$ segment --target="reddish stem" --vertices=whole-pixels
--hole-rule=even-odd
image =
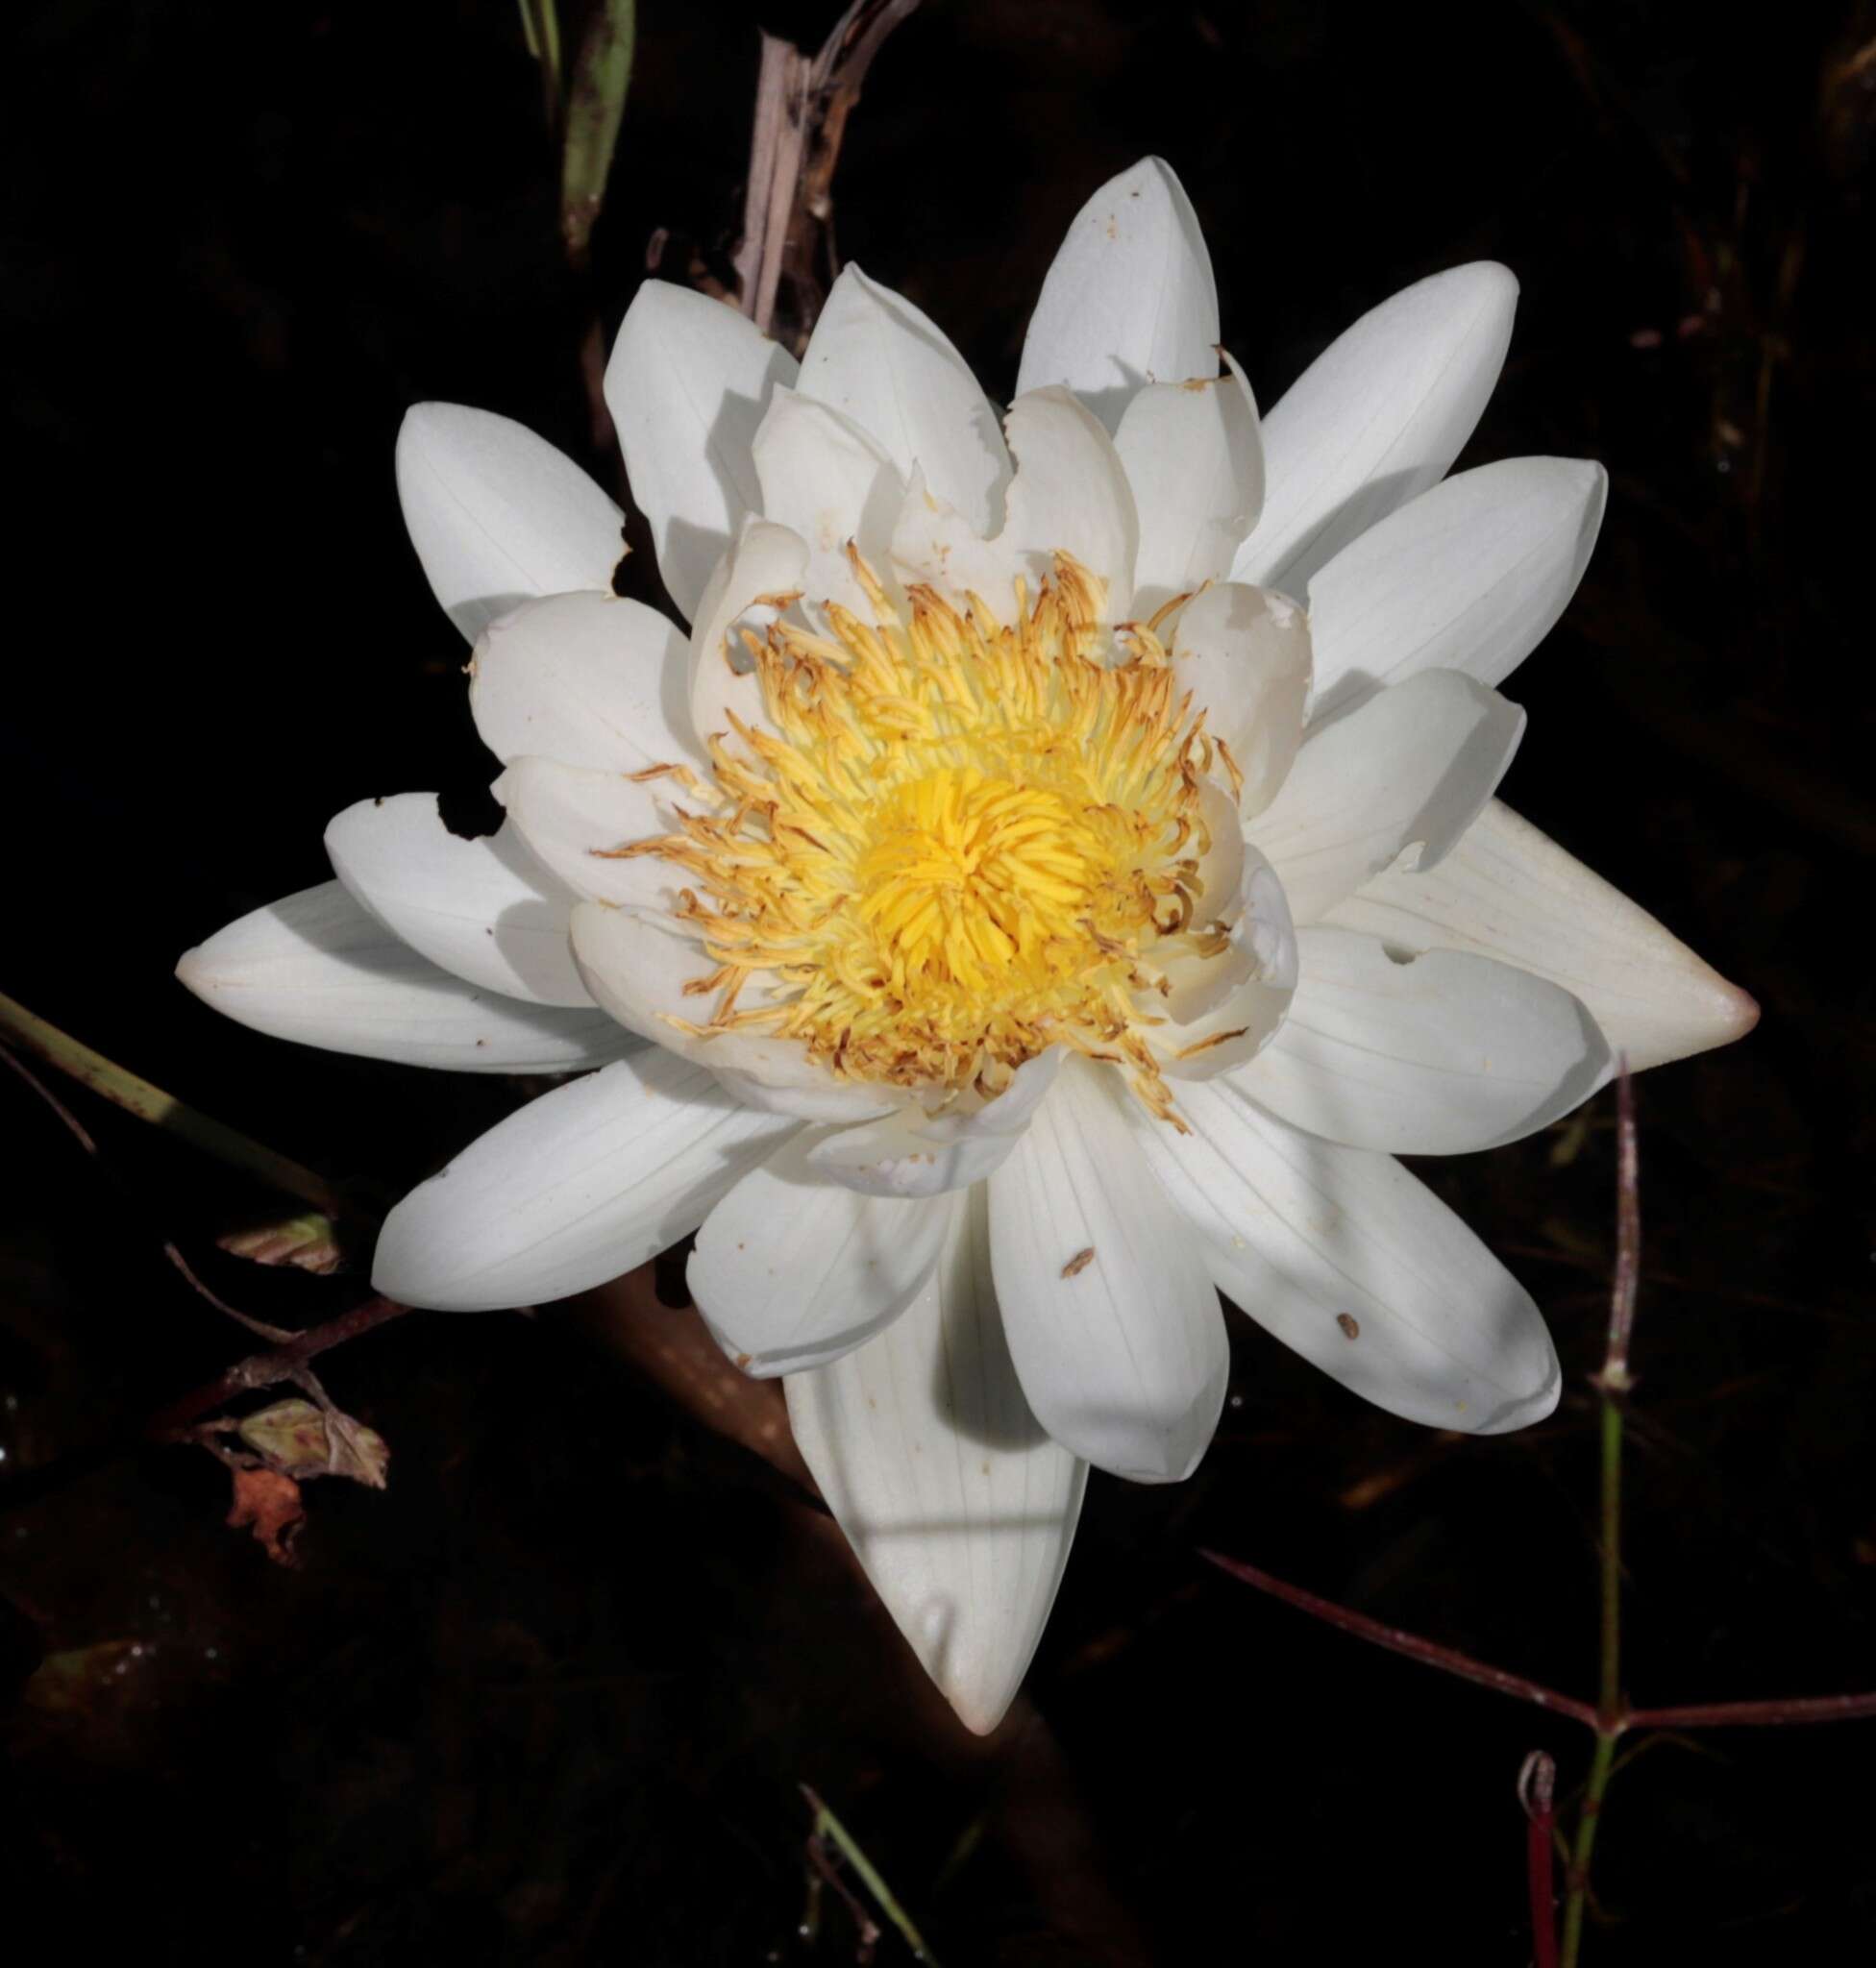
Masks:
[[[1876,1691],[1856,1693],[1712,1704],[1678,1705],[1634,1710],[1624,1719],[1624,1727],[1673,1730],[1701,1727],[1796,1724],[1876,1718]]]
[[[1558,1968],[1558,1950],[1555,1918],[1554,1856],[1555,1850],[1554,1760],[1542,1750],[1528,1756],[1519,1773],[1518,1795],[1527,1818],[1527,1877],[1536,1968]]]
[[[200,1417],[237,1394],[299,1378],[307,1361],[411,1311],[409,1307],[380,1297],[368,1300],[345,1314],[300,1334],[279,1348],[249,1356],[155,1416],[148,1426],[148,1436],[160,1439],[173,1437]]]
[[[1204,1549],[1198,1554],[1234,1577],[1325,1622],[1384,1648],[1551,1711],[1565,1714],[1593,1729],[1597,1721],[1595,1708],[1527,1678],[1511,1673],[1452,1649],[1375,1620],[1282,1581],[1254,1566]]]

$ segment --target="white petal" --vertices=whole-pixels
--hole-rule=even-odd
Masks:
[[[1018,468],[1009,491],[1007,521],[999,540],[1007,552],[1020,556],[1036,576],[1048,572],[1055,553],[1064,550],[1107,584],[1103,618],[1118,621],[1130,611],[1140,526],[1125,472],[1108,435],[1098,420],[1065,388],[1048,388],[1019,397],[1006,417],[1006,432]]]
[[[606,370],[604,392],[619,436],[633,497],[652,525],[660,576],[684,618],[694,622],[707,578],[748,514],[760,508],[751,447],[775,386],[796,381],[795,359],[732,307],[683,287],[647,280],[627,311]]]
[[[639,1044],[602,1011],[558,1009],[530,1004],[467,985],[420,955],[362,908],[336,880],[285,898],[234,922],[185,955],[176,969],[179,979],[213,1009],[258,1031],[325,1049],[447,1070],[523,1073],[563,1072],[602,1065]]]
[[[892,529],[904,496],[904,484],[891,461],[867,433],[830,406],[791,390],[778,389],[754,443],[754,461],[761,481],[763,516],[797,532],[809,547],[803,581],[812,602],[834,601],[870,623],[873,609],[847,558],[851,541],[877,573],[885,573]]]
[[[1528,457],[1502,460],[1447,479],[1372,527],[1324,565],[1310,582],[1310,622],[1316,643],[1316,717],[1345,707],[1373,687],[1432,668],[1460,670],[1488,685],[1499,685],[1548,632],[1571,599],[1594,546],[1606,500],[1607,475],[1598,464],[1563,458]]]
[[[1222,919],[1231,928],[1230,949],[1205,962],[1228,986],[1221,998],[1215,991],[1195,994],[1181,983],[1166,1002],[1170,1021],[1148,1028],[1147,1036],[1164,1075],[1177,1081],[1211,1078],[1257,1056],[1278,1031],[1298,978],[1296,935],[1282,886],[1263,855],[1247,841],[1237,896]]]
[[[639,782],[619,772],[582,770],[549,759],[520,758],[496,782],[494,792],[507,811],[509,823],[543,866],[582,899],[670,910],[687,877],[673,864],[654,855],[623,856],[612,850],[671,833],[678,805],[704,806],[670,776]]]
[[[1116,427],[1128,399],[1143,383],[1216,376],[1220,312],[1210,258],[1194,209],[1170,164],[1150,157],[1112,180],[1091,198],[1074,221],[1047,275],[1026,333],[1017,386],[1019,395],[1053,383],[1065,384],[1086,399],[1111,430]]]
[[[467,839],[452,834],[444,824],[433,794],[410,794],[358,802],[336,817],[326,829],[325,844],[335,873],[358,901],[413,948],[467,983],[538,1004],[590,1007],[592,1000],[574,968],[567,940],[573,896],[541,868],[510,825],[492,837]]]
[[[1179,1481],[1192,1472],[1215,1432],[1228,1377],[1229,1350],[1217,1299],[1183,1221],[1142,1168],[1117,1097],[1098,1068],[1072,1059],[1010,1158],[990,1183],[991,1244],[996,1284],[1017,1373],[1037,1417],[1056,1441],[1102,1469],[1142,1482]]]
[[[1268,487],[1263,518],[1234,564],[1233,578],[1300,595],[1316,570],[1369,528],[1443,478],[1474,428],[1496,381],[1508,347],[1518,287],[1509,270],[1493,262],[1477,262],[1423,279],[1363,316],[1322,354],[1263,420]]]
[[[801,392],[833,406],[867,432],[907,480],[916,463],[929,487],[984,535],[995,526],[1010,471],[995,410],[967,365],[941,331],[909,301],[872,281],[851,262],[836,279],[809,340],[801,370]]]
[[[877,1336],[831,1365],[787,1377],[785,1388],[794,1440],[876,1590],[926,1669],[970,1729],[985,1734],[1000,1720],[1023,1679],[1048,1618],[1066,1564],[1085,1488],[1086,1465],[1049,1439],[1032,1414],[1016,1379],[992,1282],[982,1192],[956,1200],[938,1267],[905,1312]]]
[[[1274,1336],[1363,1396],[1410,1420],[1473,1433],[1501,1433],[1542,1419],[1556,1406],[1562,1377],[1548,1333],[1531,1298],[1455,1215],[1391,1158],[1317,1141],[1267,1116],[1228,1078],[1180,1090],[1185,1135],[1143,1116],[1136,1128],[1162,1181],[1196,1233],[1217,1287]]]
[[[639,909],[581,902],[573,909],[571,942],[576,964],[594,998],[625,1027],[713,1070],[743,1102],[807,1120],[865,1119],[890,1110],[898,1101],[877,1088],[836,1080],[828,1070],[814,1063],[799,1042],[731,1031],[696,1036],[671,1021],[705,1024],[714,1010],[717,993],[690,993],[685,987],[718,968],[693,937]],[[741,1009],[761,1003],[760,987],[753,980],[737,1000]]]
[[[1235,554],[1257,522],[1264,497],[1264,463],[1257,407],[1243,372],[1227,356],[1227,370],[1214,380],[1162,382],[1141,389],[1125,407],[1114,438],[1132,491],[1141,523],[1133,611],[1148,619],[1173,596],[1226,578]]]
[[[498,616],[530,597],[581,589],[609,589],[614,569],[626,552],[621,509],[577,464],[520,424],[483,410],[428,402],[407,411],[396,445],[396,479],[407,528],[437,601],[471,643]]]
[[[891,559],[894,571],[907,581],[924,581],[959,600],[975,595],[997,619],[1008,625],[1014,618],[1012,582],[1022,577],[1033,591],[1035,580],[1048,568],[1030,564],[998,540],[985,540],[955,509],[930,492],[920,470],[915,468],[892,533]]]
[[[1296,923],[1313,922],[1412,846],[1419,845],[1419,866],[1431,867],[1451,849],[1493,794],[1512,760],[1525,725],[1524,711],[1458,672],[1432,671],[1377,692],[1342,717],[1309,731],[1278,797],[1254,825],[1253,835],[1279,873]]]
[[[986,1102],[959,1101],[957,1110],[931,1115],[913,1105],[891,1116],[832,1134],[816,1144],[807,1154],[810,1165],[827,1179],[867,1194],[898,1197],[932,1195],[965,1188],[988,1178],[1008,1157],[1060,1070],[1063,1048],[1052,1047],[1018,1068],[1004,1093]]]
[[[824,1179],[807,1161],[810,1135],[790,1141],[737,1184],[708,1215],[686,1271],[691,1294],[720,1345],[741,1369],[762,1379],[821,1365],[862,1343],[901,1313],[929,1277],[944,1242],[953,1204],[950,1197],[904,1199],[865,1195]]]
[[[1193,694],[1196,708],[1205,709],[1207,730],[1223,739],[1244,779],[1239,809],[1247,820],[1265,811],[1289,775],[1302,737],[1304,709],[1312,678],[1311,627],[1303,610],[1281,595],[1236,583],[1222,583],[1197,596],[1175,616],[1171,646],[1178,687]]]
[[[1639,906],[1503,804],[1493,800],[1437,869],[1423,874],[1388,870],[1332,911],[1327,921],[1378,937],[1391,947],[1407,950],[1448,948],[1488,955],[1558,984],[1584,1001],[1613,1050],[1625,1053],[1636,1070],[1734,1042],[1754,1028],[1760,1010],[1751,996],[1729,983]]]
[[[1065,389],[1049,388],[1020,398],[1007,414],[1006,430],[1018,466],[1008,493],[1006,524],[994,541],[980,543],[963,518],[914,480],[893,540],[893,556],[905,575],[957,594],[974,591],[1006,623],[1013,618],[1012,580],[1022,578],[1033,598],[1037,582],[1050,573],[1056,553],[1065,551],[1106,585],[1100,619],[1120,621],[1129,612],[1139,529],[1131,492],[1114,444],[1097,419]]]
[[[686,644],[679,630],[657,612],[631,601],[599,594],[560,594],[521,606],[489,627],[478,643],[471,664],[471,707],[482,741],[505,762],[523,756],[550,757],[568,765],[627,772],[676,761],[703,764],[685,714]]]
[[[618,1276],[691,1233],[739,1177],[772,1152],[797,1123],[737,1106],[703,1070],[653,1048],[543,1095],[485,1133],[391,1210],[379,1236],[372,1276],[374,1289],[400,1302],[447,1311],[492,1310],[556,1300]]]
[[[752,520],[744,526],[735,547],[713,576],[699,611],[690,645],[688,707],[693,727],[701,740],[731,734],[731,715],[752,728],[771,729],[759,684],[742,634],[747,630],[759,639],[800,594],[810,555],[805,542],[790,529],[765,520]]]
[[[1251,904],[1251,883],[1246,867],[1247,849],[1231,795],[1209,776],[1200,781],[1199,821],[1210,835],[1210,846],[1199,857],[1194,921],[1198,925],[1235,927]],[[1154,993],[1153,1011],[1183,1024],[1216,1009],[1253,970],[1255,961],[1248,950],[1234,949],[1212,957],[1187,956],[1174,958],[1166,968],[1167,990]]]
[[[1299,932],[1300,978],[1284,1022],[1268,1048],[1234,1075],[1234,1084],[1281,1119],[1340,1144],[1398,1154],[1449,1154],[1483,1149],[1522,1138],[1570,1112],[1606,1081],[1613,1068],[1609,1047],[1582,1004],[1560,987],[1491,959],[1439,950],[1405,961],[1392,957],[1376,938],[1319,925]]]

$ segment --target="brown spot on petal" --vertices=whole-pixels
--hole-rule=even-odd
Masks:
[[[1346,1338],[1351,1341],[1358,1340],[1360,1332],[1359,1323],[1353,1316],[1345,1313],[1337,1315],[1337,1323]]]
[[[1095,1247],[1089,1246],[1078,1251],[1063,1266],[1060,1275],[1063,1279],[1071,1279],[1077,1275],[1093,1262],[1096,1255]]]

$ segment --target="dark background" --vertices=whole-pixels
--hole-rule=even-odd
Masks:
[[[393,1445],[389,1491],[316,1484],[295,1571],[224,1525],[226,1472],[194,1448],[101,1453],[246,1347],[160,1261],[172,1234],[226,1295],[290,1325],[333,1316],[364,1286],[244,1267],[212,1242],[256,1198],[185,1148],[89,1103],[112,1185],[11,1081],[1,1085],[0,1579],[12,1777],[0,1791],[0,1870],[12,1931],[48,1912],[64,1952],[128,1947],[240,1962],[851,1962],[853,1931],[831,1902],[805,1941],[802,1780],[840,1809],[948,1964],[1528,1958],[1517,1768],[1540,1745],[1580,1782],[1588,1741],[1573,1726],[1357,1645],[1203,1566],[1204,1544],[1580,1693],[1594,1684],[1593,1365],[1613,1236],[1610,1095],[1577,1127],[1424,1171],[1537,1292],[1572,1375],[1557,1416],[1518,1438],[1460,1441],[1390,1420],[1238,1322],[1233,1404],[1199,1475],[1172,1492],[1096,1480],[1064,1591],[1014,1720],[983,1746],[948,1722],[807,1509],[779,1479],[617,1363],[601,1317],[413,1318],[329,1358],[328,1385]],[[1749,1042],[1640,1082],[1646,1245],[1629,1507],[1629,1685],[1641,1701],[1693,1701],[1876,1685],[1876,1495],[1871,1483],[1869,867],[1872,360],[1867,283],[1876,9],[1793,3],[1723,28],[1708,5],[1158,8],[1104,0],[931,1],[877,60],[835,184],[841,248],[945,324],[994,394],[1007,393],[1034,290],[1070,215],[1107,174],[1154,150],[1181,172],[1215,254],[1226,338],[1268,404],[1355,314],[1426,271],[1490,255],[1523,283],[1510,366],[1463,464],[1527,451],[1599,456],[1614,481],[1600,550],[1567,620],[1510,686],[1533,718],[1508,796],[1764,1001]],[[455,632],[434,608],[399,524],[390,449],[407,402],[455,398],[516,415],[596,467],[576,352],[592,308],[616,327],[655,228],[718,265],[738,219],[757,22],[814,44],[834,8],[643,0],[638,62],[590,286],[563,268],[536,73],[505,0],[247,7],[69,0],[14,14],[5,73],[6,450],[14,504],[1,787],[6,904],[0,986],[126,1064],[333,1175],[399,1190],[502,1112],[511,1090],[294,1050],[217,1021],[170,979],[175,955],[237,913],[324,876],[323,822],[360,796],[481,780]],[[1657,1742],[1616,1779],[1598,1855],[1594,1962],[1836,1960],[1876,1933],[1870,1723]]]

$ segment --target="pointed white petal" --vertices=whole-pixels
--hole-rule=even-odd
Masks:
[[[478,642],[471,663],[471,708],[483,742],[504,763],[521,756],[550,757],[568,765],[629,772],[674,760],[702,765],[685,715],[686,643],[680,632],[662,616],[635,602],[599,594],[559,594],[521,606],[490,627]]]
[[[557,1300],[618,1276],[691,1233],[738,1177],[772,1152],[797,1123],[740,1107],[702,1070],[655,1047],[541,1096],[489,1130],[393,1208],[379,1236],[372,1276],[373,1288],[399,1302],[446,1311],[484,1311]]]
[[[794,1439],[876,1592],[928,1673],[970,1730],[986,1734],[1002,1718],[1033,1656],[1066,1565],[1085,1489],[1086,1464],[1049,1439],[1030,1411],[1013,1368],[992,1281],[983,1193],[979,1191],[953,1203],[945,1248],[933,1275],[901,1316],[867,1343],[827,1367],[788,1376],[784,1384]]]
[[[433,794],[409,794],[359,802],[338,815],[326,829],[325,844],[335,874],[360,903],[411,947],[469,984],[538,1004],[590,1007],[592,1000],[574,968],[567,940],[573,896],[541,868],[509,825],[491,837],[467,839],[452,834],[444,824]]]
[[[1087,400],[1110,430],[1115,429],[1129,398],[1142,384],[1216,376],[1220,312],[1210,257],[1190,201],[1170,164],[1150,157],[1119,175],[1094,195],[1074,219],[1047,275],[1026,333],[1017,386],[1018,395],[1050,384],[1063,383]]]
[[[176,969],[180,981],[215,1010],[261,1033],[355,1055],[447,1070],[520,1073],[564,1072],[603,1065],[640,1043],[602,1011],[559,1009],[531,1004],[473,987],[440,969],[390,932],[336,881],[332,881],[286,898],[234,922],[185,955]]]
[[[507,811],[509,824],[541,865],[581,899],[670,910],[685,878],[676,866],[653,854],[624,856],[616,850],[672,832],[679,804],[702,808],[709,802],[689,798],[680,782],[667,776],[641,782],[621,773],[582,770],[549,759],[520,758],[496,782],[494,792]]]
[[[1128,1098],[1117,1077],[1077,1059],[1067,1063],[1028,1131],[989,1185],[991,1245],[997,1291],[1018,1376],[1039,1420],[1058,1443],[1111,1473],[1145,1482],[1179,1481],[1191,1473],[1215,1433],[1229,1374],[1228,1346],[1216,1295],[1184,1223],[1142,1168],[1118,1102]]]
[[[1339,1144],[1396,1154],[1451,1154],[1497,1146],[1533,1133],[1570,1112],[1606,1081],[1614,1068],[1608,1046],[1581,1002],[1554,984],[1485,958],[1439,950],[1405,961],[1391,956],[1376,938],[1319,925],[1299,932],[1299,981],[1283,1024],[1267,1049],[1233,1075],[1233,1083],[1280,1119]]]
[[[929,1277],[944,1243],[953,1203],[949,1196],[908,1199],[864,1195],[821,1177],[806,1159],[812,1134],[788,1142],[727,1193],[704,1220],[686,1272],[691,1294],[719,1344],[741,1369],[762,1379],[824,1365],[865,1341],[901,1313]]]
[[[1132,578],[1140,530],[1131,492],[1114,444],[1097,419],[1066,389],[1049,388],[1017,400],[1005,424],[1018,470],[1008,491],[1006,523],[994,541],[979,541],[962,516],[914,480],[893,539],[893,559],[909,579],[925,580],[956,596],[973,590],[1005,624],[1013,619],[1012,581],[1021,577],[1033,600],[1037,583],[1050,573],[1056,552],[1066,552],[1105,584],[1101,620],[1123,620],[1132,605]]]
[[[1334,909],[1325,921],[1378,937],[1392,948],[1415,951],[1445,947],[1490,956],[1563,986],[1585,1003],[1608,1042],[1637,1070],[1734,1042],[1754,1028],[1760,1010],[1749,995],[1727,982],[1647,913],[1507,807],[1493,800],[1437,869],[1425,873],[1385,871]]]
[[[1433,867],[1464,833],[1502,779],[1523,732],[1525,714],[1498,694],[1455,672],[1431,671],[1377,692],[1345,715],[1309,731],[1279,795],[1251,829],[1254,838],[1275,867],[1298,925],[1316,921],[1412,846],[1419,845],[1419,867]]]
[[[747,521],[734,547],[716,571],[699,609],[688,657],[688,709],[699,741],[732,733],[731,715],[753,729],[771,729],[758,680],[744,639],[746,630],[760,640],[778,616],[800,597],[809,559],[807,543],[790,529],[763,519]]]
[[[995,410],[967,365],[941,331],[909,301],[872,281],[851,262],[834,282],[802,359],[801,392],[834,407],[869,435],[908,480],[915,463],[922,469],[928,487],[984,535],[995,526],[1010,469]],[[765,504],[769,517],[783,517]]]
[[[1597,463],[1551,457],[1504,459],[1447,479],[1372,527],[1324,565],[1310,582],[1310,620],[1316,649],[1316,718],[1345,708],[1373,687],[1432,668],[1460,670],[1490,686],[1501,683],[1553,627],[1573,594],[1592,551],[1606,502],[1607,475]]]
[[[806,1157],[814,1169],[827,1178],[866,1194],[898,1197],[933,1195],[969,1187],[989,1177],[1008,1157],[1059,1070],[1064,1048],[1052,1047],[1018,1068],[1005,1091],[986,1103],[959,1102],[957,1109],[933,1116],[913,1105],[887,1117],[829,1135],[813,1145]]]
[[[697,1034],[683,1028],[707,1022],[719,994],[686,990],[718,968],[697,941],[669,922],[639,909],[580,902],[573,910],[571,939],[575,961],[594,999],[627,1028],[709,1069],[745,1103],[812,1120],[866,1120],[898,1104],[889,1092],[855,1082],[837,1081],[828,1070],[813,1062],[801,1043],[734,1031]],[[755,1008],[764,1001],[758,981],[753,979],[738,998],[738,1009]]]
[[[1206,710],[1206,730],[1224,741],[1244,779],[1239,810],[1247,820],[1265,811],[1287,778],[1302,738],[1303,715],[1312,678],[1311,627],[1304,611],[1282,595],[1228,581],[1209,588],[1185,605],[1173,620],[1171,647],[1178,687],[1193,694],[1196,708]]]
[[[1518,288],[1509,270],[1493,262],[1477,262],[1423,279],[1364,315],[1322,354],[1263,420],[1268,487],[1263,518],[1237,558],[1232,578],[1300,595],[1315,573],[1350,541],[1443,478],[1476,425],[1502,368]]]
[[[455,405],[426,402],[407,410],[396,444],[396,478],[407,528],[437,601],[471,643],[498,616],[531,597],[580,589],[609,589],[614,568],[625,553],[622,513],[616,504],[572,460],[518,423],[492,413]]]
[[[886,573],[891,532],[906,490],[900,473],[870,435],[828,405],[791,390],[778,389],[754,443],[754,461],[761,481],[763,516],[799,533],[809,549],[802,581],[812,602],[835,601],[865,622],[872,621],[872,606],[847,557],[851,541],[878,575]]]
[[[1264,462],[1257,406],[1240,367],[1227,357],[1227,369],[1215,380],[1162,382],[1139,390],[1122,415],[1114,440],[1133,494],[1141,527],[1133,611],[1145,620],[1174,596],[1226,578],[1238,550],[1256,525],[1264,498]]]
[[[1157,1173],[1197,1237],[1217,1287],[1275,1337],[1371,1402],[1411,1420],[1471,1433],[1501,1433],[1543,1419],[1556,1405],[1562,1378],[1549,1335],[1531,1298],[1456,1216],[1390,1157],[1343,1147],[1306,1136],[1263,1114],[1230,1077],[1179,1090],[1186,1135],[1143,1116],[1136,1128]]]
[[[652,525],[660,576],[685,620],[695,621],[706,579],[749,513],[759,509],[759,492],[751,448],[774,387],[796,381],[795,359],[727,304],[665,283],[648,280],[640,287],[622,324],[605,374],[605,396],[619,436],[633,498]]]

